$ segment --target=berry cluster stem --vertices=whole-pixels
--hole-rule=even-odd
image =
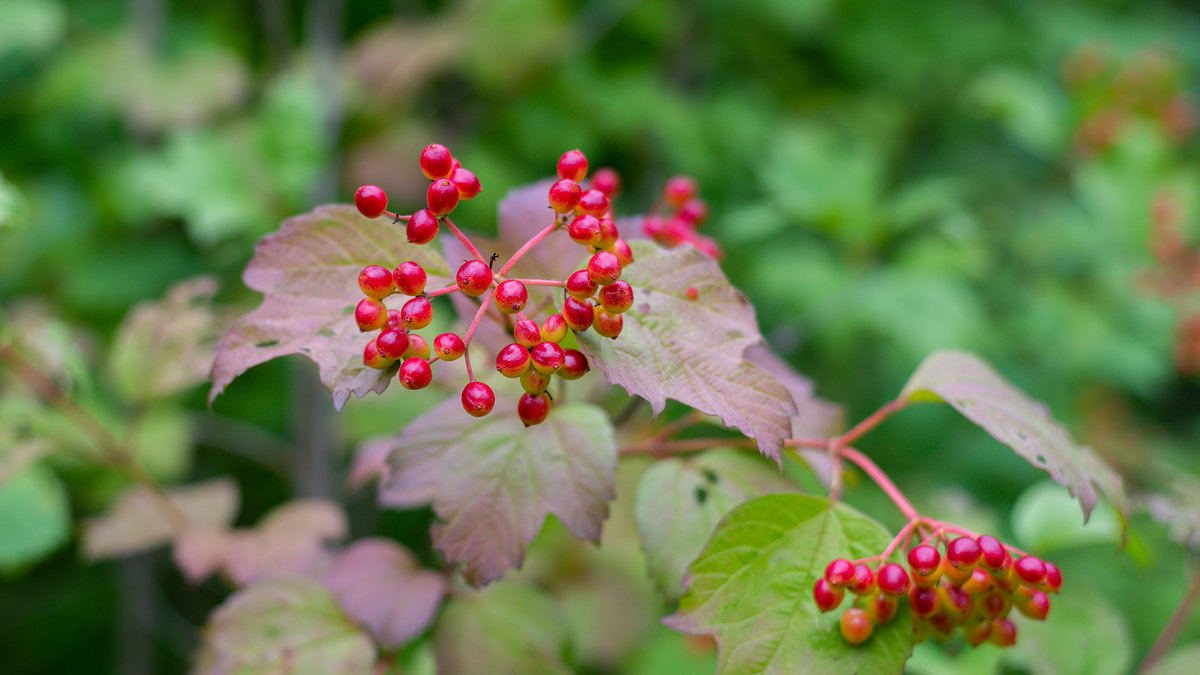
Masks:
[[[1200,566],[1198,564],[1187,591],[1136,671],[1136,675],[1147,675],[1155,670],[1157,663],[1170,649],[1179,636],[1190,618],[1200,598]]]
[[[875,482],[893,502],[905,517],[910,521],[920,520],[920,516],[916,509],[884,471],[868,457],[854,448],[842,446],[837,451],[838,455],[855,464]]]

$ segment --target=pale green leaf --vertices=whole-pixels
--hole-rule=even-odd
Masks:
[[[10,569],[34,562],[53,551],[68,539],[71,523],[66,490],[55,474],[47,467],[35,464],[12,476],[0,485],[0,570]]]
[[[501,583],[477,592],[457,595],[447,604],[435,629],[434,640],[439,675],[474,675],[478,673],[493,675],[565,675],[571,672],[561,659],[567,643],[566,623],[551,598],[533,587],[510,583]]]

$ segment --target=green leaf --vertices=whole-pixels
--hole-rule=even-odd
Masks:
[[[406,243],[403,231],[385,219],[365,219],[350,205],[327,205],[284,221],[279,231],[261,239],[243,277],[247,286],[264,294],[262,305],[240,319],[218,343],[209,398],[210,404],[234,378],[253,366],[284,355],[302,354],[317,364],[322,384],[331,391],[335,407],[340,409],[352,394],[360,398],[370,391],[383,392],[393,378],[394,370],[374,370],[362,364],[363,348],[371,337],[360,333],[353,318],[354,307],[363,296],[357,286],[357,275],[366,265],[377,264],[390,268],[410,259],[422,265],[433,280],[449,273],[438,253]]]
[[[667,398],[675,399],[705,413],[719,416],[723,422],[757,441],[762,453],[779,462],[782,443],[791,433],[792,419],[798,412],[789,392],[777,379],[743,357],[747,348],[762,341],[754,312],[746,298],[730,284],[716,262],[688,245],[668,250],[647,242],[632,242],[636,262],[623,271],[622,278],[634,287],[634,306],[624,313],[624,329],[615,341],[590,332],[577,334],[581,349],[610,382],[647,399],[656,415],[663,410]],[[699,291],[697,301],[686,298],[689,286]]]
[[[447,604],[435,629],[434,638],[439,674],[444,675],[472,675],[476,673],[488,673],[492,675],[564,675],[571,672],[561,659],[567,643],[566,623],[551,598],[533,587],[510,583],[502,583],[478,592],[458,595]]]
[[[1128,504],[1120,476],[1089,447],[1077,445],[1062,426],[1051,419],[1044,405],[1029,398],[1001,377],[977,356],[966,352],[948,350],[933,353],[920,364],[902,390],[899,398],[911,401],[944,401],[1063,486],[1080,501],[1086,521],[1097,501],[1097,489],[1104,493],[1124,518],[1128,511]]]
[[[1079,587],[1052,598],[1050,612],[1044,623],[1028,621],[1018,617],[1018,642],[1005,653],[1005,661],[1021,665],[1030,675],[1118,675],[1131,672],[1134,642],[1127,620],[1119,610],[1098,594]]]
[[[840,557],[852,559],[876,555],[886,547],[892,537],[876,523],[843,504],[831,506],[826,499],[797,495],[769,495],[746,502],[729,513],[720,523],[705,549],[690,567],[677,613],[663,620],[669,625],[686,633],[715,635],[720,650],[718,673],[727,675],[758,673],[856,673],[860,675],[900,673],[912,647],[910,621],[906,610],[884,626],[877,627],[871,638],[860,646],[851,646],[841,637],[837,612],[821,614],[811,597],[812,588],[828,561]]]
[[[779,470],[761,458],[732,450],[717,450],[689,457],[669,459],[657,462],[644,472],[637,488],[634,509],[638,533],[651,578],[671,597],[683,593],[682,581],[687,566],[698,555],[722,517],[732,509],[748,499],[766,494],[798,491],[796,486],[779,474]]]
[[[1195,643],[1180,647],[1171,652],[1152,670],[1146,675],[1193,675],[1196,670],[1196,664],[1200,662],[1200,643]]]
[[[1012,530],[1018,544],[1027,551],[1044,556],[1056,551],[1094,544],[1120,545],[1121,525],[1112,510],[1105,509],[1095,512],[1087,523],[1080,523],[1072,509],[1073,499],[1052,481],[1042,481],[1025,489],[1012,507]]]
[[[66,491],[56,475],[44,466],[32,465],[0,484],[0,570],[7,570],[36,561],[54,550],[68,538],[70,529],[70,517]]]
[[[255,584],[236,593],[214,611],[204,631],[204,638],[192,672],[196,675],[263,675],[285,673],[289,675],[370,674],[376,661],[376,650],[369,637],[357,625],[344,615],[331,594],[314,580],[299,578],[281,578]]]
[[[548,515],[555,515],[575,536],[596,541],[614,495],[614,474],[617,457],[613,426],[602,409],[586,404],[555,405],[545,423],[525,428],[515,414],[513,400],[499,401],[490,416],[479,420],[466,414],[457,397],[450,398],[413,422],[395,439],[389,480],[382,490],[381,501],[392,506],[413,506],[431,501],[440,522],[433,527],[433,543],[452,562],[465,564],[464,576],[474,585],[483,585],[500,577],[507,569],[521,566],[527,544],[534,538]]]

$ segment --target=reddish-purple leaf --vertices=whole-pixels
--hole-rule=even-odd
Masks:
[[[496,262],[502,266],[525,242],[555,222],[555,212],[549,208],[547,194],[553,179],[548,179],[514,189],[507,193],[498,206],[498,251],[504,256]],[[525,278],[564,279],[587,259],[589,253],[588,249],[574,242],[564,228],[551,234],[526,253],[513,269]]]
[[[430,287],[444,283],[449,271],[439,255],[429,248],[407,244],[403,228],[385,219],[367,220],[349,205],[327,205],[284,221],[280,230],[261,239],[242,277],[247,286],[264,294],[263,303],[239,320],[218,344],[209,395],[209,405],[233,379],[251,367],[280,356],[302,354],[317,364],[322,384],[332,392],[335,407],[340,409],[351,395],[360,397],[371,391],[382,392],[394,376],[394,370],[381,371],[366,367],[362,361],[363,347],[371,337],[360,333],[353,318],[354,307],[363,296],[357,285],[357,276],[365,265],[376,264],[391,268],[409,259],[420,263],[430,276]],[[392,308],[399,308],[403,297],[389,301]]]
[[[423,632],[432,622],[446,589],[444,577],[434,572],[421,569],[415,558],[407,549],[388,539],[372,538],[356,541],[335,558],[321,578],[349,616],[367,628],[382,647],[390,649],[402,646]]]
[[[555,405],[545,423],[525,428],[516,416],[514,401],[503,397],[488,417],[480,419],[467,415],[456,397],[442,403],[410,424],[395,440],[388,480],[380,496],[385,505],[410,506],[431,501],[440,522],[433,529],[434,544],[450,561],[463,564],[465,577],[476,586],[498,579],[507,569],[521,566],[526,546],[541,528],[547,515],[554,515],[577,537],[596,541],[614,491],[616,448],[612,424],[602,410],[586,404]]]
[[[106,513],[88,520],[83,523],[83,546],[85,556],[90,559],[100,559],[141,552],[166,544],[180,535],[174,514],[166,509],[173,509],[175,514],[180,514],[196,527],[223,527],[232,522],[237,513],[239,498],[236,484],[226,478],[173,488],[166,491],[165,498],[143,487],[135,487],[124,493]]]
[[[590,332],[577,334],[582,350],[609,381],[649,401],[655,415],[662,411],[667,398],[678,400],[700,411],[720,417],[723,422],[757,441],[762,453],[778,462],[783,441],[791,435],[793,418],[799,412],[788,390],[775,378],[743,357],[747,348],[762,341],[751,304],[728,281],[715,261],[689,246],[667,251],[649,242],[632,243],[636,262],[624,270],[621,277],[634,287],[634,306],[623,314],[625,327],[615,341]],[[694,301],[687,297],[687,288],[695,288],[698,294]]]
[[[1037,468],[1046,472],[1080,501],[1086,520],[1097,502],[1097,487],[1124,517],[1128,512],[1127,500],[1120,476],[1089,447],[1076,444],[1064,428],[1050,417],[1044,405],[1028,397],[1002,378],[988,365],[976,356],[967,352],[948,350],[933,353],[920,364],[902,390],[900,398],[915,402],[926,401],[946,402]]]

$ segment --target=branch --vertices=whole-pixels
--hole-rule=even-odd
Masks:
[[[1136,675],[1147,675],[1152,672],[1155,665],[1171,648],[1193,612],[1200,597],[1200,564],[1198,564],[1187,591],[1157,638],[1136,672]]]

